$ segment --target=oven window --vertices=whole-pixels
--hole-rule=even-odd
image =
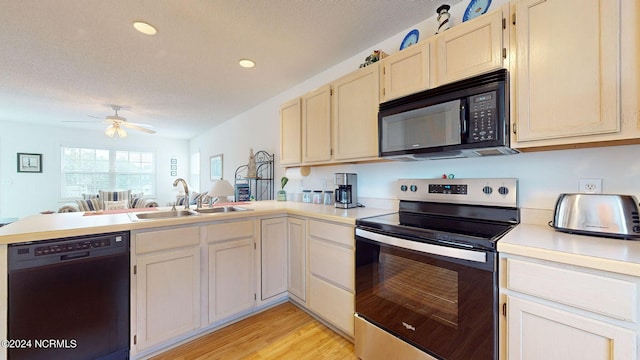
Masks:
[[[445,325],[456,328],[458,324],[458,274],[454,271],[424,263],[393,254],[389,248],[382,248],[380,254],[378,268],[379,280],[373,289],[373,294],[378,297],[383,298],[400,306],[406,307],[420,314],[434,319]]]
[[[388,332],[435,356],[452,360],[485,359],[495,359],[497,344],[497,273],[463,261],[406,249],[356,237],[356,311],[358,315]],[[495,253],[487,252],[489,262],[495,263]]]

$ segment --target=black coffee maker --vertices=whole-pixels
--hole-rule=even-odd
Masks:
[[[357,207],[357,174],[353,173],[335,173],[334,182],[337,187],[335,191],[335,208],[343,208],[345,209]]]

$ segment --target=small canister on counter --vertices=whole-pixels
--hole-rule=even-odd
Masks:
[[[312,201],[311,190],[303,190],[302,195],[302,202],[305,203],[311,203]]]
[[[325,205],[332,205],[333,203],[334,192],[332,191],[324,191],[324,195],[323,202]]]
[[[313,193],[313,203],[316,204],[322,204],[323,202],[323,195],[321,190],[314,190]]]

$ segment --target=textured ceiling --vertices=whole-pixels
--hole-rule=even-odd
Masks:
[[[88,115],[102,117],[112,114],[109,104],[124,106],[120,114],[132,122],[152,124],[158,136],[188,139],[242,112],[334,65],[434,15],[437,7],[443,3],[453,4],[461,1],[403,0],[36,0],[0,0],[0,120],[42,123],[61,126],[101,129],[106,126],[94,118],[94,123],[67,123],[63,121],[93,121]],[[155,36],[146,36],[135,31],[131,24],[138,19],[152,24],[159,30]],[[258,65],[252,69],[241,69],[236,63],[242,58],[252,58]]]

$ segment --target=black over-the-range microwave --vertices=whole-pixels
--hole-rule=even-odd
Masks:
[[[508,73],[505,68],[492,72],[444,85],[380,104],[378,116],[379,128],[379,157],[401,160],[414,160],[515,154],[519,151],[510,148],[509,119],[509,90]]]

